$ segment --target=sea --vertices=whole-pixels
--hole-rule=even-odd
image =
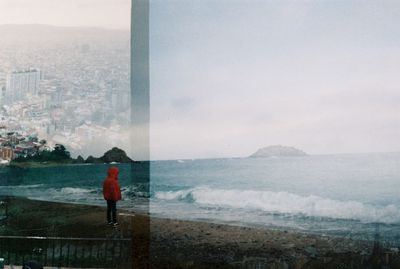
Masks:
[[[124,200],[118,203],[118,207],[136,211],[149,211],[152,216],[253,227],[280,229],[366,240],[378,240],[394,243],[400,242],[400,153],[375,153],[369,154],[314,155],[298,157],[238,158],[174,160],[148,162],[150,182],[146,182],[146,177],[143,173],[144,163],[124,164],[114,164],[120,168],[119,180]],[[32,199],[94,205],[105,205],[102,195],[102,182],[110,165],[106,164],[87,164],[83,165],[68,165],[56,167],[23,168],[0,167],[0,196],[12,195]]]

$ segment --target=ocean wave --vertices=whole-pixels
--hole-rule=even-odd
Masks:
[[[55,187],[33,192],[24,193],[31,197],[38,197],[43,198],[45,192],[46,199],[60,201],[76,201],[87,202],[100,200],[104,200],[103,195],[102,188],[90,188],[68,187],[54,188]],[[143,197],[149,197],[148,193],[143,192],[138,190],[134,187],[127,187],[121,189],[123,200],[130,200],[130,198]]]
[[[28,185],[14,185],[0,186],[6,188],[21,189],[38,188],[44,186],[44,184],[32,184]]]
[[[99,195],[98,192],[97,188],[84,188],[68,187],[64,187],[62,188],[50,188],[46,190],[45,191],[47,199],[51,200],[62,201],[81,201],[85,202],[86,201],[95,200],[98,196],[102,198],[102,195]],[[39,193],[31,193],[28,195],[33,196],[43,197],[43,192]]]
[[[155,193],[155,198],[163,200],[187,200],[187,198],[192,196],[192,193],[196,191],[201,189],[185,189],[187,190],[171,191],[160,191]]]
[[[122,197],[127,198],[135,198],[139,197],[144,198],[149,198],[150,195],[149,194],[143,187],[139,186],[129,186],[131,187],[121,188]]]
[[[90,193],[95,190],[93,189],[78,188],[72,187],[63,187],[65,188],[61,188],[60,192],[65,195],[66,194],[85,194]]]
[[[155,193],[154,198],[162,200],[182,200],[205,205],[210,205],[216,207],[227,207],[254,210],[260,210],[271,213],[299,215],[310,217],[321,217],[341,219],[358,220],[364,222],[378,222],[391,224],[400,222],[400,208],[392,204],[384,206],[377,206],[355,201],[342,201],[319,197],[314,195],[306,196],[302,196],[287,192],[256,191],[250,190],[236,190],[214,189],[203,187],[189,189],[176,191],[160,191]]]

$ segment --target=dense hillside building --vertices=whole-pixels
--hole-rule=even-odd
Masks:
[[[13,149],[9,147],[0,147],[0,159],[2,160],[6,160],[10,161],[10,160],[14,159],[15,155]]]
[[[16,101],[19,101],[25,98],[28,93],[32,95],[37,95],[38,91],[38,84],[42,77],[40,69],[28,69],[30,70],[16,71],[7,74],[6,79],[5,97],[8,102],[12,103]]]

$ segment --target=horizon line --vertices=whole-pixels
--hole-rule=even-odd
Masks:
[[[159,159],[155,159],[149,158],[151,159],[147,161],[177,161],[181,160],[183,161],[188,160],[192,161],[193,160],[201,160],[222,159],[236,159],[249,158],[254,159],[271,158],[269,157],[250,157],[250,155],[246,156],[233,156],[227,157],[229,156],[213,157],[195,157],[191,158],[187,157],[183,158]],[[329,153],[315,153],[311,154],[307,153],[303,156],[291,156],[294,157],[299,158],[303,157],[312,156],[343,155],[349,155],[370,154],[383,154],[400,153],[400,149],[395,151],[381,151],[359,152],[351,152]],[[290,156],[275,156],[278,157],[292,157]]]

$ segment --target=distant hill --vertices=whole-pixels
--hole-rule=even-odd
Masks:
[[[307,154],[301,150],[297,149],[293,147],[277,145],[273,145],[258,149],[256,152],[249,156],[250,157],[255,158],[260,157],[289,156],[306,156]]]
[[[83,27],[75,26],[60,26],[41,24],[0,24],[0,31],[3,32],[30,31],[39,32],[54,33],[62,31],[67,32],[129,32],[129,30],[121,29],[112,29],[100,27],[82,26]]]
[[[130,37],[129,30],[119,30],[94,27],[65,27],[37,24],[4,24],[0,26],[0,30],[1,42],[0,47],[4,45],[11,45],[38,46],[41,44],[71,44],[80,43],[101,44],[107,40],[107,43],[113,43],[115,40],[120,41],[120,40],[124,41],[129,40]]]

